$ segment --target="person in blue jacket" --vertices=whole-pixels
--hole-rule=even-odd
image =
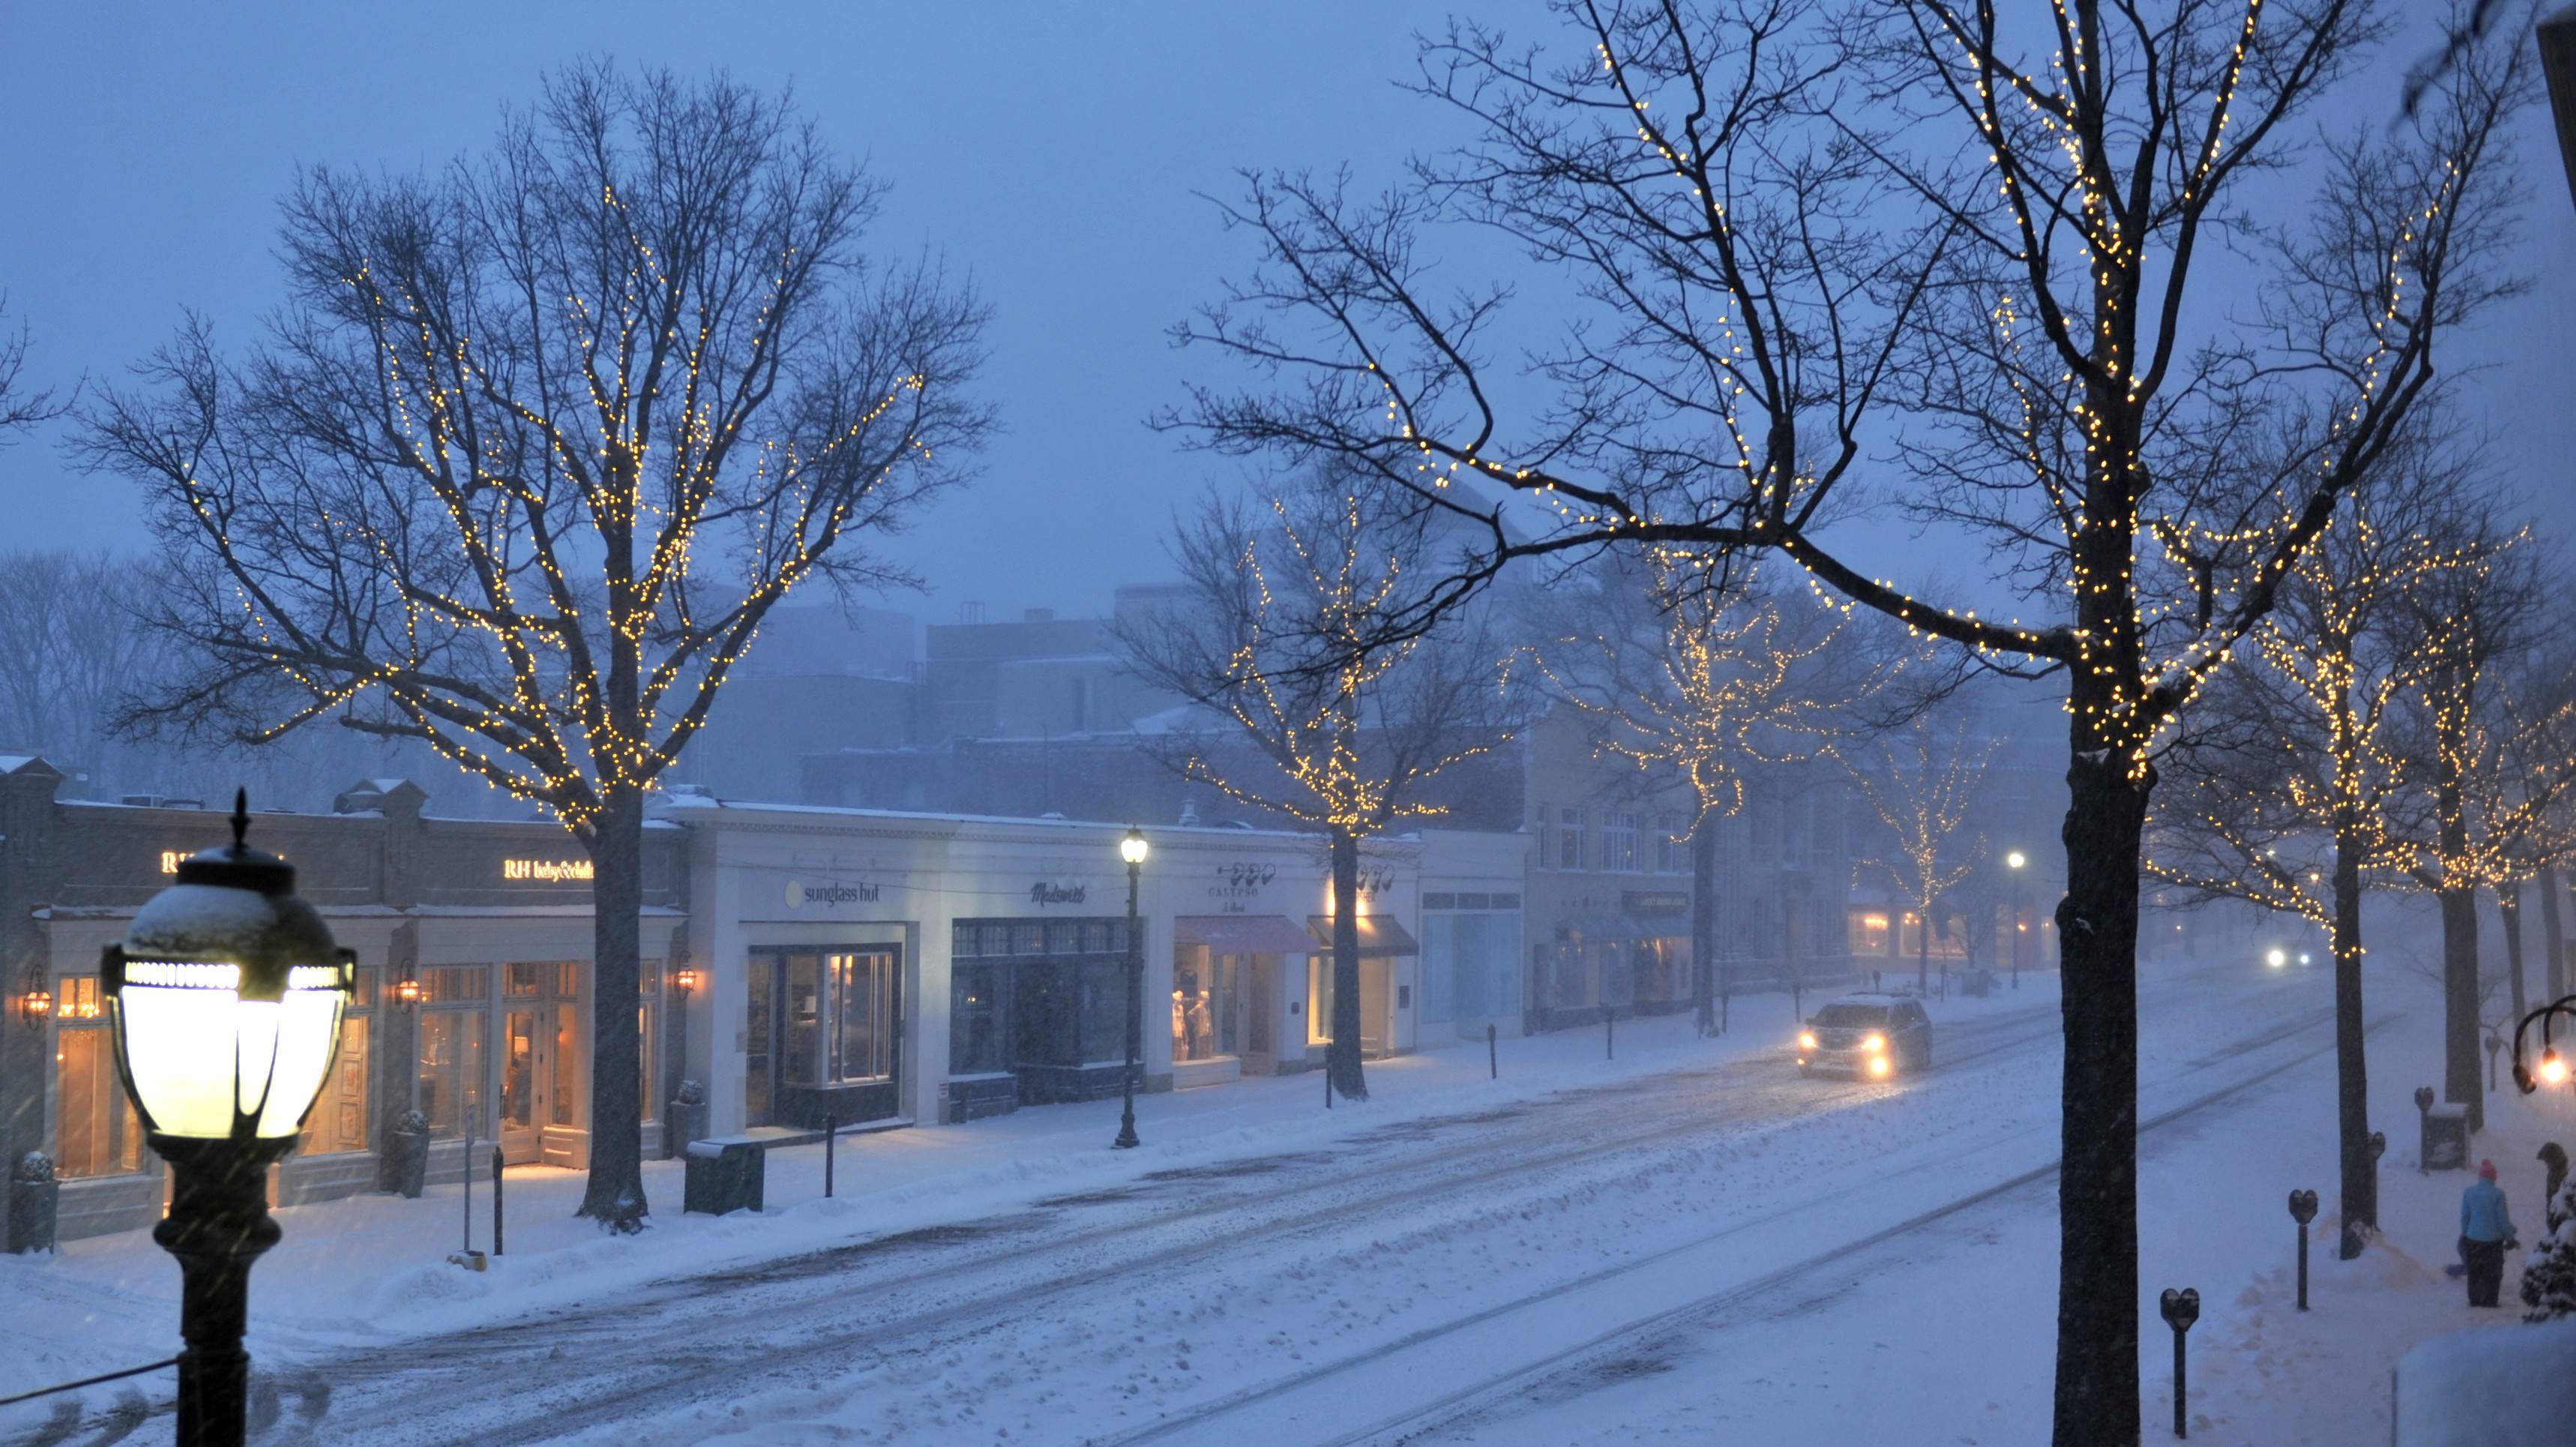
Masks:
[[[2498,1171],[2491,1160],[2480,1161],[2479,1179],[2463,1191],[2460,1213],[2460,1253],[2467,1269],[2466,1280],[2469,1306],[2490,1308],[2497,1307],[2505,1254],[2517,1239],[2504,1194],[2497,1184]]]

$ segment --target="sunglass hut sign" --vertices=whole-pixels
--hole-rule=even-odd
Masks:
[[[810,907],[829,908],[851,904],[871,904],[879,902],[882,886],[873,882],[831,881],[808,881],[791,878],[784,885],[784,904],[791,910]]]

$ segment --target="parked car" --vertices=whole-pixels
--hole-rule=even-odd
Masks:
[[[1821,1072],[1847,1073],[1873,1080],[1928,1069],[1932,1060],[1932,1026],[1922,1004],[1908,996],[1863,993],[1826,1003],[1806,1023],[1797,1039],[1796,1061],[1803,1075]]]

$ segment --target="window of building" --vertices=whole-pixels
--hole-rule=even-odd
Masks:
[[[1654,854],[1656,872],[1669,874],[1688,873],[1690,846],[1687,836],[1689,827],[1688,815],[1675,811],[1659,812],[1654,816],[1655,838]]]
[[[797,1085],[816,1086],[881,1082],[891,1078],[894,1045],[893,1026],[896,959],[891,951],[822,952],[790,949],[781,953],[785,1010],[783,1049],[786,1081]]]
[[[1602,834],[1602,868],[1609,871],[1634,872],[1638,863],[1638,814],[1633,811],[1609,811],[1605,816]]]
[[[844,1083],[878,1082],[892,1078],[894,955],[886,952],[835,954],[828,961],[837,1018],[837,1035],[832,1065],[835,1079]]]
[[[375,996],[375,968],[365,966],[356,971],[357,986],[343,1024],[340,1050],[318,1098],[307,1117],[299,1152],[306,1155],[368,1150],[370,1140],[370,1059],[372,1012]]]
[[[1585,810],[1581,805],[1558,806],[1555,830],[1557,868],[1564,870],[1583,870],[1586,866],[1585,829]]]
[[[133,1173],[141,1168],[142,1131],[116,1068],[96,976],[65,976],[57,984],[58,1015],[55,1072],[55,1161],[58,1174],[68,1179]]]
[[[1240,956],[1215,954],[1201,945],[1178,952],[1175,962],[1171,1017],[1174,1061],[1185,1062],[1210,1060],[1239,1054],[1239,983],[1244,962]]]
[[[487,1029],[490,967],[486,965],[437,966],[422,972],[416,1079],[417,1107],[427,1119],[434,1138],[451,1139],[467,1135],[488,1136],[490,1127],[483,1114],[486,1084],[484,1044]]]
[[[1004,1072],[1011,1068],[1010,1001],[1010,966],[996,963],[955,963],[951,969],[952,991],[950,1069],[952,1075]]]
[[[1333,959],[1328,955],[1309,955],[1309,985],[1307,1007],[1308,1041],[1309,1045],[1328,1045],[1332,1035],[1332,1015],[1335,993]]]

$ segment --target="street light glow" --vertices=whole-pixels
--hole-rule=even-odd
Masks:
[[[2285,952],[2277,947],[2267,952],[2267,962],[2273,968],[2283,968],[2287,962],[2287,957]]]
[[[2016,849],[2009,852],[2006,857],[2006,862],[2009,868],[2016,870],[2023,868],[2027,862],[2026,857],[2022,851]]]

